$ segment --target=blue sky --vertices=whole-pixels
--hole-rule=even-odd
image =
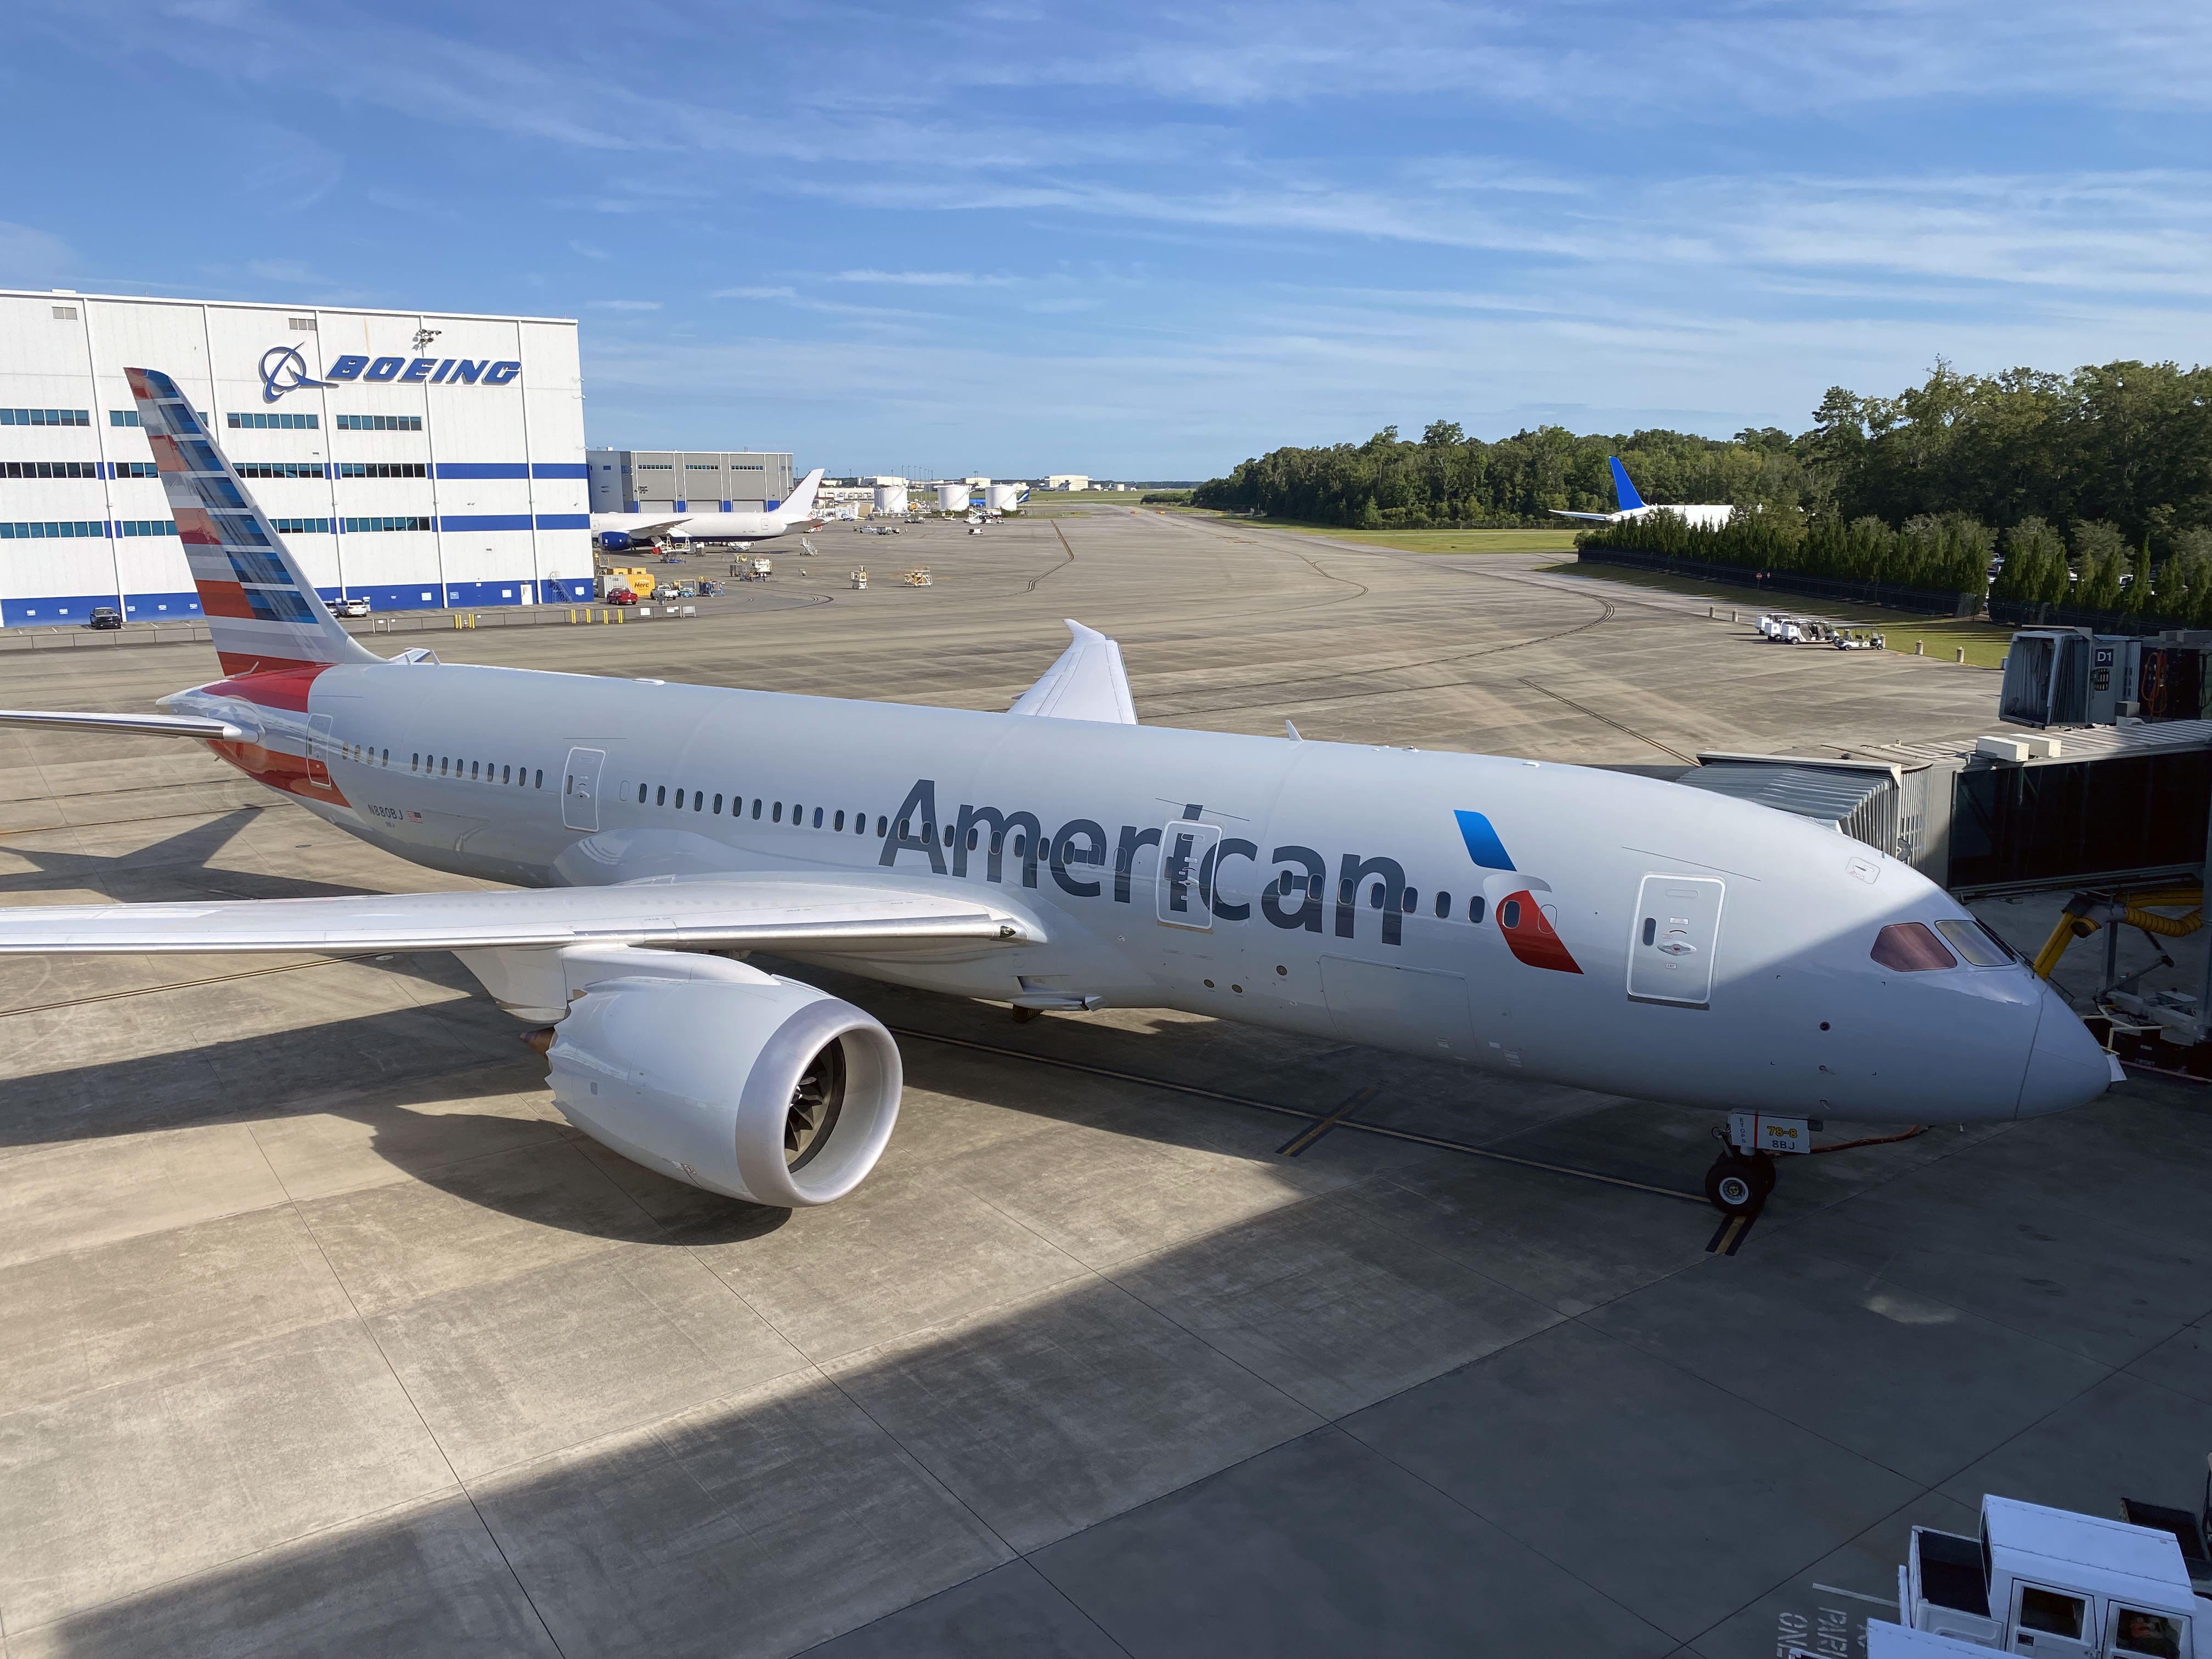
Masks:
[[[18,155],[0,205],[0,284],[579,317],[592,443],[786,448],[833,470],[1201,477],[1278,444],[1332,441],[1447,417],[1486,437],[1550,421],[1582,429],[1802,428],[1826,386],[1893,392],[1941,354],[1974,371],[2131,357],[2201,360],[2212,302],[2212,8],[2196,3],[1567,3],[1523,9],[1425,3],[929,7],[378,3],[374,8],[250,0],[15,0],[0,81]]]

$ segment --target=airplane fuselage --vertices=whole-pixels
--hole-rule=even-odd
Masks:
[[[1494,757],[971,712],[468,665],[401,662],[334,666],[203,687],[165,700],[173,712],[228,719],[249,734],[216,750],[333,823],[419,865],[538,888],[788,872],[975,892],[1034,923],[1042,944],[806,958],[900,984],[1032,1005],[1176,1008],[1622,1094],[1841,1119],[1970,1121],[2037,1111],[2055,1084],[2032,1064],[2039,1020],[2076,1021],[2021,964],[1893,973],[1869,954],[1885,924],[1966,919],[1964,909],[1911,868],[1817,824],[1716,795],[1623,774]]]

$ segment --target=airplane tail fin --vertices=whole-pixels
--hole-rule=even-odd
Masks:
[[[337,624],[170,376],[158,371],[134,368],[125,370],[182,542],[204,617],[225,675],[234,677],[293,672],[346,661],[380,661]]]
[[[1618,507],[1624,512],[1641,509],[1646,505],[1632,483],[1620,460],[1616,457],[1608,457],[1609,463],[1615,484]]]
[[[793,489],[791,495],[776,509],[777,516],[787,521],[811,516],[817,494],[823,476],[823,469],[817,468],[808,473]]]

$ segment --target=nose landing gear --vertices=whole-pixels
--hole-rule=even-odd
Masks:
[[[1748,1216],[1757,1213],[1777,1183],[1773,1157],[1761,1151],[1745,1155],[1731,1147],[1721,1153],[1705,1174],[1704,1187],[1708,1200],[1720,1212],[1728,1216]]]

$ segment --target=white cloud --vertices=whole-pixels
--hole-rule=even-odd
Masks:
[[[1018,279],[1007,276],[946,270],[908,270],[896,271],[866,269],[841,270],[826,280],[839,283],[915,286],[920,287],[981,287],[1010,285]]]

